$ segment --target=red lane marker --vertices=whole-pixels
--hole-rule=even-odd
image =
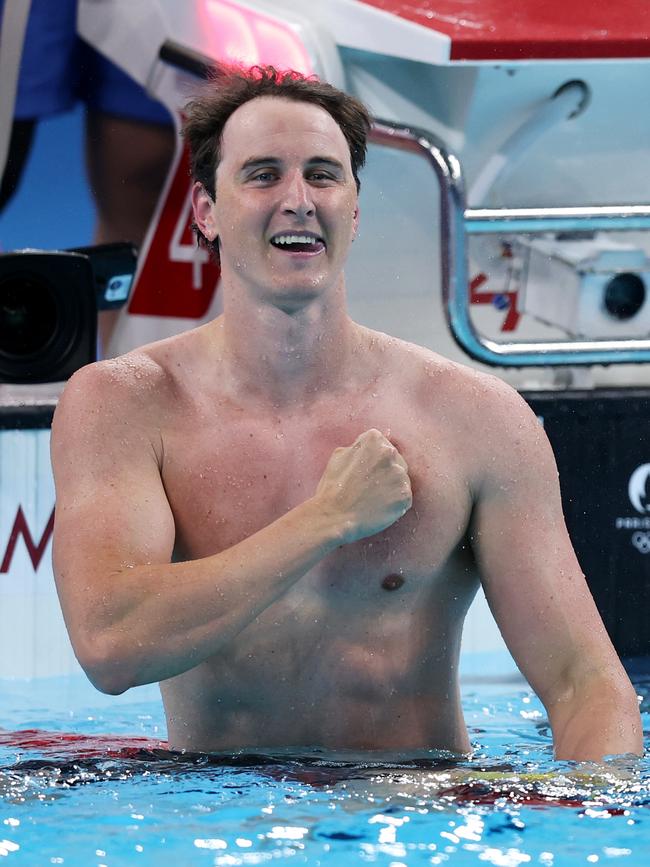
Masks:
[[[468,783],[453,786],[438,791],[436,796],[452,798],[456,802],[481,805],[494,805],[497,801],[504,800],[521,806],[540,807],[559,807],[580,808],[584,807],[584,800],[576,797],[559,798],[555,796],[547,795],[539,791],[519,791],[515,789],[502,786],[497,787],[494,783],[482,785]]]
[[[65,752],[71,758],[85,758],[100,757],[110,753],[118,753],[123,754],[139,750],[168,749],[167,742],[139,736],[91,735],[66,732],[55,732],[36,729],[14,731],[0,730],[0,747],[6,747],[38,751],[48,754]]]

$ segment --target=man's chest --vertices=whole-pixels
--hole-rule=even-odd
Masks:
[[[207,556],[232,546],[257,532],[314,494],[331,454],[338,447],[351,445],[359,434],[373,426],[389,436],[407,462],[413,491],[413,507],[403,518],[381,533],[334,551],[319,570],[336,584],[337,576],[353,572],[363,583],[390,574],[430,575],[441,567],[465,534],[471,506],[462,449],[446,426],[426,422],[402,406],[379,406],[354,410],[329,406],[326,410],[293,418],[235,413],[179,421],[163,434],[165,458],[162,477],[176,523],[177,557],[192,559]]]

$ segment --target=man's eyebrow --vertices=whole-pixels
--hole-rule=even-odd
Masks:
[[[241,166],[239,171],[243,172],[263,166],[277,166],[282,162],[277,157],[267,156],[263,156],[261,157],[253,157],[245,161]]]
[[[343,164],[339,161],[330,157],[320,156],[315,156],[308,160],[307,165],[311,166],[316,165],[326,165],[339,170],[342,172],[345,170]]]
[[[275,167],[282,164],[282,160],[277,157],[268,156],[248,158],[241,166],[238,172],[243,173],[261,167],[271,166]],[[344,167],[342,163],[334,158],[323,156],[314,156],[308,160],[306,164],[311,167],[315,165],[327,165],[344,173]]]

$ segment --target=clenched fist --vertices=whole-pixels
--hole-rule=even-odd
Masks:
[[[339,514],[343,520],[345,542],[350,542],[373,535],[391,525],[408,511],[412,504],[412,494],[407,464],[398,451],[382,433],[375,429],[370,429],[359,436],[351,446],[335,449],[327,465],[317,488],[315,497],[324,509]]]

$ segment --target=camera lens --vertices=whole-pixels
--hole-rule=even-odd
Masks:
[[[19,277],[9,276],[0,282],[0,353],[16,357],[32,355],[44,349],[53,338],[58,328],[59,312],[55,297],[45,281],[22,273]]]
[[[636,315],[644,304],[646,296],[646,289],[643,281],[636,273],[622,273],[615,276],[606,284],[604,292],[604,306],[608,313],[614,318],[621,320],[629,319]]]

